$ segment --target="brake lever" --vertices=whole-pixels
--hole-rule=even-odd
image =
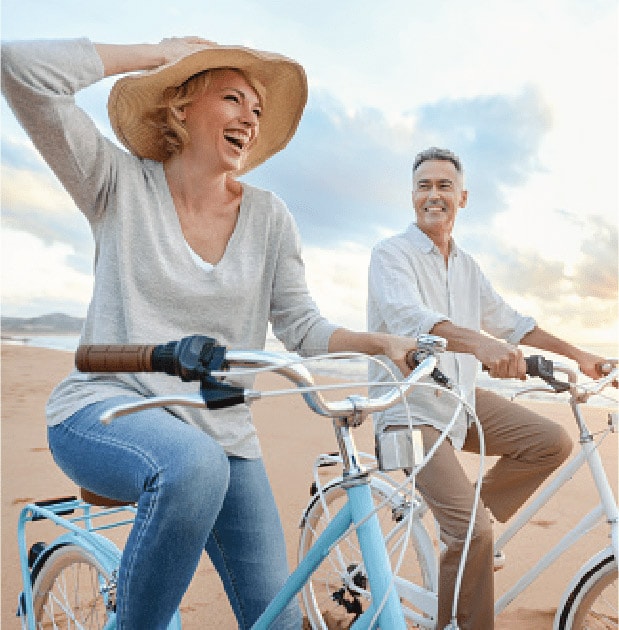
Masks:
[[[554,376],[554,366],[553,362],[540,355],[532,355],[525,358],[526,367],[526,371],[529,376],[538,377],[545,381],[555,392],[559,393],[569,391],[571,387],[570,383],[558,380]]]
[[[406,359],[407,364],[411,369],[415,369],[422,361],[433,353],[425,349],[417,349],[419,350],[412,351],[407,354]],[[453,381],[438,368],[436,366],[429,375],[435,382],[441,386],[451,390],[454,389],[455,385]]]

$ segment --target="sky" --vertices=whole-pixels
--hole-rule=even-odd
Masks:
[[[367,265],[373,244],[406,228],[413,219],[411,201],[411,165],[416,152],[433,145],[453,149],[463,160],[470,200],[458,217],[454,234],[458,244],[474,256],[497,290],[519,311],[535,316],[542,327],[577,344],[616,344],[618,332],[618,247],[617,243],[618,173],[618,6],[612,0],[435,0],[423,3],[417,0],[241,0],[137,1],[1,0],[2,39],[90,37],[93,41],[116,43],[156,42],[168,36],[197,35],[225,44],[239,44],[282,53],[302,63],[308,75],[310,96],[297,133],[285,150],[242,178],[249,183],[276,192],[288,205],[300,228],[308,283],[319,308],[333,321],[361,331],[365,326]],[[2,315],[30,317],[54,311],[84,317],[92,288],[93,241],[87,223],[31,145],[2,98],[1,125]],[[79,93],[78,102],[112,139],[105,103],[113,80],[105,80]]]

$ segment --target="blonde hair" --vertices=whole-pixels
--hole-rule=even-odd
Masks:
[[[153,126],[159,131],[158,144],[167,157],[181,153],[189,141],[189,135],[179,114],[182,109],[204,93],[214,73],[228,70],[232,70],[241,74],[258,94],[261,106],[264,107],[265,97],[265,90],[261,83],[249,77],[239,69],[233,68],[216,68],[203,71],[190,77],[179,86],[171,86],[165,89],[156,105],[155,109],[145,115],[146,122]]]

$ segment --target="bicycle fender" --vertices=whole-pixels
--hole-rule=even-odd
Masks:
[[[299,529],[302,529],[306,521],[307,517],[311,510],[318,501],[320,501],[320,493],[316,492],[310,498],[309,502],[304,510],[299,523]],[[340,485],[343,481],[342,477],[338,477],[328,482],[321,488],[324,493],[333,487]]]
[[[72,545],[81,547],[96,557],[107,572],[111,574],[119,565],[121,557],[121,552],[115,544],[107,538],[94,532],[88,533],[88,537],[81,537],[70,531],[55,538],[37,557],[33,565],[31,575],[31,581],[34,582],[40,568],[53,551],[63,546]],[[181,618],[180,613],[177,609],[166,630],[181,630]],[[18,617],[25,613],[22,593],[20,597],[20,605],[18,609]],[[112,616],[106,629],[112,630],[116,628],[115,617]]]
[[[110,573],[117,568],[120,561],[121,553],[116,545],[106,538],[96,533],[90,532],[87,537],[80,537],[72,532],[67,532],[54,539],[37,558],[32,568],[33,580],[36,575],[40,566],[54,549],[67,545],[75,545],[81,547],[92,554],[100,561],[104,569]]]
[[[393,486],[390,484],[376,477],[371,477],[370,481],[370,485],[380,493],[385,498],[390,497],[390,504],[393,506],[399,506],[404,505],[405,499],[401,493],[393,494]],[[299,529],[303,528],[308,515],[314,506],[320,499],[320,493],[316,492],[311,497],[307,505],[304,510],[299,525]],[[321,489],[325,493],[334,487],[342,485],[345,482],[341,476],[333,479],[324,484]]]
[[[559,628],[562,612],[566,605],[570,596],[574,590],[586,577],[590,572],[607,558],[612,556],[615,567],[617,564],[617,558],[614,556],[612,547],[608,546],[600,551],[586,562],[579,570],[567,587],[562,596],[555,617],[553,624],[553,629],[555,630]]]

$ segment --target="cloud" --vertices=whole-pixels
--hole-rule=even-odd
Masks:
[[[74,252],[70,246],[60,243],[46,244],[31,233],[5,228],[2,232],[2,299],[3,315],[35,315],[52,311],[62,311],[75,315],[85,315],[92,288],[92,276],[88,273],[81,273],[71,268],[69,262]]]
[[[601,215],[592,215],[585,221],[567,213],[562,213],[565,222],[571,221],[580,229],[581,239],[579,250],[573,253],[571,264],[561,260],[549,259],[545,252],[523,247],[510,247],[502,240],[496,249],[486,253],[486,266],[492,269],[493,280],[500,286],[509,287],[510,291],[521,295],[552,300],[568,294],[572,294],[582,298],[593,298],[598,300],[616,302],[618,295],[618,278],[617,271],[619,263],[618,243],[616,225]]]
[[[509,245],[509,239],[499,240],[479,257],[494,286],[510,303],[523,312],[531,313],[539,319],[541,326],[557,333],[577,327],[579,335],[591,330],[607,328],[616,338],[616,327],[618,315],[618,248],[616,224],[601,215],[593,215],[583,218],[568,212],[559,212],[562,224],[567,229],[578,229],[581,236],[580,244],[568,261],[554,259],[548,256],[548,252],[527,247]]]
[[[462,158],[465,171],[465,184],[470,194],[474,212],[463,213],[461,220],[466,226],[485,225],[493,215],[506,209],[505,189],[521,185],[534,173],[543,169],[538,159],[539,148],[551,125],[550,112],[540,92],[529,85],[515,96],[503,95],[482,96],[463,99],[447,99],[423,106],[418,113],[416,127],[425,131],[432,144],[452,149]]]
[[[501,95],[439,100],[407,114],[397,122],[390,121],[377,109],[362,109],[349,112],[336,99],[324,92],[312,97],[296,136],[287,148],[246,178],[250,182],[273,190],[281,195],[295,215],[304,239],[312,245],[334,246],[341,241],[354,241],[370,246],[386,232],[402,230],[413,218],[410,197],[412,161],[416,152],[433,144],[450,147],[461,154],[467,171],[467,186],[475,197],[475,212],[462,216],[467,230],[485,224],[492,215],[505,209],[504,188],[522,183],[530,173],[541,169],[536,156],[541,142],[549,126],[549,115],[539,93],[531,87],[514,96]]]
[[[484,267],[492,270],[492,281],[496,286],[498,290],[508,290],[511,294],[548,300],[555,300],[565,293],[568,287],[568,283],[565,271],[565,264],[561,261],[549,261],[536,251],[528,249],[507,249],[502,251],[500,257],[491,258],[487,256]]]
[[[370,255],[370,249],[355,243],[347,242],[334,249],[329,249],[318,247],[305,247],[303,253],[309,290],[322,313],[333,322],[357,330],[366,330],[367,273]]]
[[[3,164],[1,172],[2,176],[2,228],[9,243],[16,233],[30,235],[41,241],[45,246],[64,245],[66,249],[65,261],[69,268],[80,273],[91,273],[94,246],[90,229],[86,220],[76,208],[69,196],[48,169],[43,171],[19,169]],[[6,287],[3,292],[6,296]]]
[[[616,302],[618,295],[618,275],[619,261],[617,227],[600,215],[592,215],[587,219],[586,226],[588,234],[582,242],[579,256],[576,262],[572,280],[576,294],[585,298],[594,298]]]
[[[408,174],[409,156],[405,154],[403,136],[410,136],[410,132],[393,128],[380,113],[374,110],[362,110],[351,114],[345,111],[341,103],[324,93],[312,98],[296,135],[285,151],[275,156],[247,179],[256,185],[271,189],[283,197],[295,216],[305,242],[323,247],[335,246],[342,241],[355,241],[367,244],[372,243],[385,223],[396,229],[410,220]]]

